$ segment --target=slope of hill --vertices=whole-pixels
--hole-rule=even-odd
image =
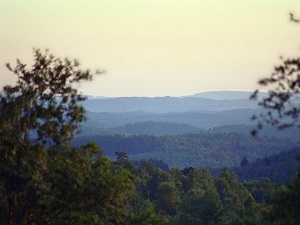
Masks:
[[[248,125],[254,125],[253,121],[249,119],[255,114],[259,113],[259,110],[251,109],[236,109],[234,110],[225,111],[219,112],[197,111],[181,112],[159,113],[154,113],[139,111],[130,112],[108,113],[101,113],[89,112],[87,113],[88,121],[82,125],[87,126],[91,126],[95,128],[99,127],[104,128],[108,128],[120,126],[125,126],[123,125],[149,121],[160,122],[168,122],[182,124],[182,123],[199,128],[206,129],[212,128],[220,126],[231,125],[237,125],[241,124]]]
[[[286,151],[299,145],[299,141],[293,141],[289,139],[265,137],[259,138],[253,138],[248,135],[233,133],[220,133],[216,134],[204,133],[190,133],[192,134],[160,136],[136,135],[131,136],[117,135],[95,136],[84,136],[78,137],[72,142],[76,146],[90,141],[94,141],[104,149],[106,155],[113,157],[115,152],[127,152],[132,159],[137,160],[153,158],[163,160],[171,167],[177,167],[182,168],[191,166],[200,167],[204,166],[213,168],[216,167],[233,167],[239,165],[243,157],[247,156],[250,161],[284,151]]]
[[[283,152],[259,159],[254,162],[243,167],[234,168],[233,170],[238,176],[241,181],[246,180],[253,179],[257,179],[260,177],[268,177],[271,181],[275,183],[284,184],[288,180],[289,180],[296,175],[297,170],[299,166],[300,148],[295,148],[290,151]]]
[[[81,104],[89,111],[94,112],[111,112],[113,113],[124,112],[141,111],[159,113],[175,112],[198,111],[219,111],[235,109],[244,108],[256,108],[257,106],[256,102],[248,100],[249,98],[240,99],[224,100],[214,100],[206,98],[194,97],[157,97],[153,98],[145,97],[120,97],[118,98],[98,98],[89,99]]]
[[[300,148],[294,148],[294,149],[269,156],[268,157],[260,158],[244,166],[235,167],[233,168],[228,168],[236,174],[237,174],[240,181],[250,180],[254,180],[258,179],[262,177],[268,178],[274,183],[279,184],[283,184],[287,181],[293,178],[296,174],[299,168],[300,158]],[[211,171],[214,176],[218,176],[222,169],[211,169]]]
[[[146,121],[144,122],[132,123],[110,128],[112,130],[116,132],[117,133],[129,134],[134,135],[132,134],[138,135],[142,134],[143,135],[155,135],[157,136],[166,135],[181,134],[195,132],[200,132],[201,130],[202,129],[193,126],[182,123],[162,122]]]
[[[258,135],[261,137],[265,136],[269,136],[281,138],[288,138],[294,140],[299,140],[300,134],[300,129],[297,127],[292,127],[288,129],[278,129],[274,127],[270,126],[264,126],[264,128],[263,129],[259,131]],[[245,125],[228,125],[224,126],[216,127],[208,130],[208,132],[213,133],[237,133],[249,135],[252,130],[256,128],[255,126]]]

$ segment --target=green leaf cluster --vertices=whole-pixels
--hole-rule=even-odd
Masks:
[[[5,86],[0,97],[0,224],[7,225],[24,225],[101,224],[132,224],[132,221],[143,220],[148,221],[148,225],[165,219],[156,215],[150,206],[136,214],[128,210],[133,188],[133,175],[125,168],[112,164],[110,160],[103,156],[102,151],[95,143],[84,144],[77,148],[71,147],[70,142],[79,129],[80,123],[85,120],[85,110],[79,103],[86,98],[79,94],[75,86],[80,82],[91,80],[94,74],[87,70],[80,70],[78,60],[60,59],[55,57],[46,51],[34,50],[34,64],[30,69],[18,59],[14,68],[8,63],[7,68],[18,78],[15,86]]]

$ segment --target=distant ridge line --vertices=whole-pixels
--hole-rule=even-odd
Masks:
[[[178,96],[118,96],[112,97],[98,96],[86,95],[87,98],[91,100],[94,99],[144,99],[156,99],[167,98],[171,99],[182,98],[202,98],[214,100],[232,100],[245,99],[249,99],[249,98],[253,92],[247,91],[208,91],[206,92],[202,92],[196,93],[192,95]],[[267,92],[260,92],[259,96],[263,97],[267,96]]]

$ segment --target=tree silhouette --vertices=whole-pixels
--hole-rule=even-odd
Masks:
[[[262,129],[264,124],[269,124],[280,129],[287,128],[293,126],[300,126],[300,119],[299,121],[300,112],[300,57],[296,58],[285,58],[281,57],[281,63],[277,66],[275,66],[274,70],[270,77],[264,78],[259,80],[259,84],[264,87],[270,88],[268,92],[268,96],[262,99],[258,99],[259,90],[256,90],[250,97],[249,99],[258,100],[258,105],[267,110],[258,115],[254,115],[252,119],[257,121],[257,125],[256,129],[252,131],[252,135],[256,136],[258,130]],[[290,12],[290,20],[298,24],[299,20],[295,19],[294,15]]]
[[[70,146],[69,142],[78,131],[80,123],[85,120],[85,110],[79,103],[85,99],[77,90],[74,85],[82,81],[91,80],[94,74],[103,73],[99,71],[92,73],[88,70],[80,70],[78,61],[66,59],[62,60],[51,55],[46,51],[34,50],[34,64],[30,69],[18,59],[15,68],[7,64],[8,69],[17,76],[17,82],[15,86],[5,86],[0,98],[0,223],[5,225],[40,224],[121,224],[125,217],[125,208],[132,185],[131,176],[127,170],[114,170],[108,159],[102,156],[101,151],[98,146],[92,143],[86,144],[77,149]]]

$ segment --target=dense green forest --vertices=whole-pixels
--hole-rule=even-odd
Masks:
[[[239,166],[226,169],[236,174],[240,182],[248,180],[256,180],[265,177],[269,179],[273,183],[279,185],[283,185],[295,176],[299,168],[300,152],[300,148],[296,148],[291,150],[272,155],[267,157],[257,159],[253,162],[249,162],[247,157],[243,157],[243,158]],[[143,165],[145,163],[151,164],[152,167],[158,168],[162,170],[167,172],[171,169],[168,164],[161,160],[153,159],[149,159],[147,160],[143,159],[138,161],[132,161],[134,165],[139,166]],[[209,170],[213,177],[217,177],[225,168],[211,168],[205,167],[205,169]],[[184,170],[197,167],[186,167],[182,170]]]
[[[300,153],[300,148],[296,148],[291,150],[272,155],[267,157],[257,159],[253,162],[249,162],[247,157],[244,157],[238,167],[226,168],[231,171],[237,175],[240,181],[251,180],[256,180],[262,177],[266,177],[276,184],[285,184],[289,180],[293,178],[297,172],[298,168]],[[219,175],[222,169],[216,169],[210,168],[211,173],[215,176]]]
[[[267,137],[267,136],[256,138],[246,134],[230,133],[188,133],[190,134],[158,136],[149,135],[134,135],[130,136],[120,135],[92,136],[80,136],[71,141],[75,146],[79,146],[84,143],[94,141],[104,149],[105,155],[113,157],[115,152],[127,152],[130,158],[135,160],[148,159],[160,159],[166,162],[171,168],[183,168],[191,166],[198,167],[207,167],[214,168],[233,167],[239,165],[243,157],[247,157],[251,162],[257,159],[277,153],[290,150],[294,147],[298,147],[299,141],[283,138]]]
[[[166,216],[169,221],[165,224],[176,225],[209,224],[276,224],[276,222],[288,217],[289,219],[280,224],[297,224],[299,217],[299,195],[297,188],[299,188],[299,175],[293,174],[295,180],[287,186],[276,185],[267,178],[250,179],[240,182],[236,174],[226,169],[222,170],[218,176],[213,177],[207,169],[199,169],[191,167],[182,170],[178,169],[173,169],[166,171],[153,167],[150,162],[145,161],[137,167],[132,164],[127,158],[126,154],[116,160],[116,165],[127,168],[135,175],[135,193],[131,201],[132,210],[138,211],[146,205],[152,205],[162,215]],[[289,208],[280,213],[280,203]],[[291,202],[285,202],[284,198],[291,198],[295,199]]]

